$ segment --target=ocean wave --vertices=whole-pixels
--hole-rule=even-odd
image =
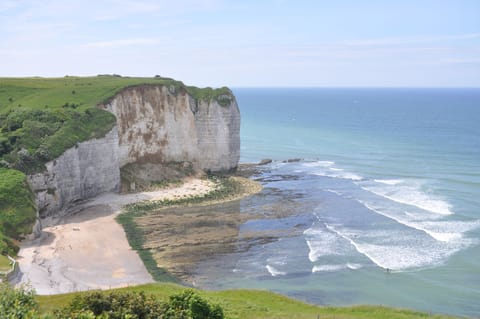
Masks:
[[[266,265],[265,267],[272,277],[283,276],[287,274],[286,272],[280,271],[275,268],[274,267],[270,265]]]
[[[359,264],[351,263],[347,263],[346,266],[348,269],[355,270],[359,269],[363,267],[363,265]]]
[[[407,236],[401,239],[401,233],[394,234],[387,232],[382,233],[382,231],[357,238],[351,231],[343,230],[341,226],[334,226],[325,223],[325,227],[350,243],[355,248],[357,252],[365,256],[379,267],[386,270],[399,272],[434,267],[443,264],[448,257],[468,245],[468,241],[452,244],[428,242],[419,241],[418,238]],[[387,240],[390,238],[398,238],[395,240]]]
[[[411,218],[415,215],[405,213],[406,218],[402,218],[391,213],[385,211],[379,208],[372,207],[372,205],[357,199],[358,202],[365,206],[369,210],[386,217],[391,219],[405,226],[424,232],[428,235],[436,240],[444,242],[449,242],[460,239],[464,236],[459,232],[443,231],[437,227],[435,227],[439,230],[435,231],[429,229],[428,225],[436,225],[432,223],[419,222],[406,219]]]
[[[349,269],[352,270],[357,270],[363,267],[363,265],[359,264],[351,263],[348,263],[344,264],[333,265],[329,264],[321,265],[316,265],[312,267],[312,273],[325,272],[331,272]]]
[[[302,166],[307,167],[330,167],[336,164],[332,161],[313,161],[311,162],[304,162],[303,161]]]
[[[336,178],[347,179],[357,181],[364,179],[360,175],[350,172],[349,172],[342,168],[336,167],[336,163],[331,161],[316,161],[314,162],[306,162],[302,163],[302,167],[307,169],[307,173],[313,174],[313,175],[329,177]]]
[[[309,252],[308,256],[309,260],[313,263],[317,261],[320,257],[325,256],[335,256],[342,255],[342,251],[344,250],[343,244],[338,241],[338,237],[331,233],[320,229],[310,228],[304,231],[305,240],[309,248]]]
[[[379,182],[379,183],[383,184],[379,186],[369,183],[371,185],[360,185],[363,189],[376,195],[398,203],[416,207],[424,210],[430,212],[441,215],[453,215],[454,213],[451,209],[450,203],[438,197],[426,193],[421,190],[419,186],[405,183],[402,181],[396,179],[394,184],[392,179],[390,184]]]
[[[395,185],[400,184],[404,182],[404,180],[398,179],[374,179],[374,183],[375,182],[388,185]]]

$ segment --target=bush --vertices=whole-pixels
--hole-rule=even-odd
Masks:
[[[15,289],[4,283],[0,283],[0,319],[27,319],[41,318],[38,314],[38,305],[35,300],[34,295],[35,295],[33,290],[25,286]]]
[[[223,309],[218,305],[212,305],[207,301],[196,294],[191,290],[187,290],[182,293],[170,297],[170,301],[166,306],[165,312],[161,318],[166,319],[224,319]]]
[[[133,319],[149,319],[158,318],[162,310],[163,304],[151,296],[147,296],[142,292],[138,293],[128,292],[117,292],[105,293],[98,291],[88,293],[76,296],[68,307],[55,312],[56,318],[68,318],[72,319],[89,318],[116,319],[130,318]]]
[[[171,296],[168,303],[163,303],[152,296],[147,296],[142,292],[138,293],[132,292],[113,292],[107,293],[99,291],[92,292],[85,294],[77,295],[68,306],[60,310],[55,311],[55,318],[82,319],[151,319],[155,318],[162,319],[224,319],[223,310],[217,305],[212,305],[190,289],[180,294]]]

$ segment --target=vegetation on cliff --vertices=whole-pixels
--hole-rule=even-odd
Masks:
[[[26,184],[26,176],[22,172],[12,169],[0,168],[0,254],[16,254],[16,249],[15,240],[20,239],[22,234],[29,234],[36,218],[35,212],[35,206],[33,200],[33,195]]]
[[[47,162],[56,158],[68,149],[83,141],[104,136],[115,124],[115,115],[96,107],[109,100],[122,90],[129,87],[147,85],[167,86],[172,94],[185,90],[196,99],[217,99],[219,104],[223,104],[231,92],[226,88],[214,90],[210,88],[202,89],[186,86],[182,82],[160,77],[146,78],[123,77],[116,75],[100,75],[95,77],[31,78],[0,78],[0,168],[0,179],[2,186],[0,193],[0,248],[3,252],[7,246],[13,249],[12,240],[20,239],[20,234],[29,233],[35,220],[35,211],[23,173],[30,174],[43,171]]]

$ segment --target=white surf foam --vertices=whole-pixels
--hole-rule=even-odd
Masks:
[[[346,269],[346,265],[314,265],[312,269],[312,273],[323,272],[328,272],[337,271],[341,270]]]
[[[404,181],[400,179],[384,179],[386,180],[378,179],[373,180],[378,183],[389,185],[395,185],[403,183]]]
[[[372,244],[358,243],[352,239],[352,238],[341,232],[331,225],[325,224],[326,228],[348,241],[359,253],[365,256],[378,266],[384,269],[393,270],[399,270],[411,268],[420,264],[414,260],[416,256],[409,256],[410,252],[401,250],[396,247]]]
[[[369,255],[368,252],[364,251],[359,244],[357,244],[354,240],[338,231],[332,226],[326,223],[325,222],[325,227],[332,232],[336,234],[342,238],[348,241],[359,253],[364,255],[377,265],[382,268],[386,268],[388,267],[380,262],[382,261],[377,261],[375,257]]]
[[[346,264],[347,268],[348,268],[352,270],[356,270],[362,268],[362,265],[361,264],[349,263],[348,263]]]
[[[315,161],[313,162],[304,162],[302,165],[306,167],[330,167],[336,164],[332,161]]]
[[[336,190],[330,189],[325,189],[325,191],[336,194],[337,195],[341,196],[344,195],[340,192]]]
[[[344,270],[348,269],[353,270],[357,270],[363,267],[362,266],[361,264],[349,263],[345,264],[332,265],[330,264],[320,265],[316,265],[312,267],[312,273],[325,272],[330,272]]]
[[[266,265],[265,267],[268,271],[272,277],[282,276],[286,275],[286,272],[283,272],[276,269],[272,266],[270,265]]]
[[[453,215],[454,213],[451,209],[451,205],[446,201],[433,195],[430,195],[422,191],[418,185],[410,185],[402,182],[389,184],[380,182],[383,185],[377,186],[377,185],[361,186],[363,189],[381,197],[403,204],[416,207],[436,214],[445,215]]]
[[[365,256],[378,266],[389,271],[408,271],[410,270],[434,267],[443,263],[451,255],[469,245],[469,241],[464,241],[452,243],[445,243],[437,241],[423,241],[417,237],[405,234],[404,237],[402,232],[381,231],[376,231],[361,235],[357,238],[355,231],[344,229],[340,226],[336,226],[325,224],[328,229],[346,240],[355,248],[357,252]]]
[[[325,170],[317,170],[312,172],[313,175],[328,177],[336,178],[347,179],[355,181],[359,181],[363,179],[362,177],[356,174],[342,170],[329,168]]]
[[[309,260],[313,263],[317,261],[320,257],[325,256],[330,256],[341,255],[343,250],[342,243],[339,243],[336,235],[326,231],[319,229],[310,228],[304,231],[304,233],[306,242],[309,248],[309,252],[308,256]]]
[[[391,219],[401,224],[414,229],[424,232],[436,240],[444,242],[449,242],[453,240],[460,239],[462,238],[462,234],[457,232],[448,232],[434,231],[430,229],[422,222],[417,222],[408,219],[412,217],[412,214],[408,214],[405,212],[404,218],[397,216],[392,213],[387,212],[381,209],[373,207],[373,206],[360,200],[356,200],[371,211]]]

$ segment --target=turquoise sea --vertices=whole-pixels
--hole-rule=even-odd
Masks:
[[[241,138],[241,162],[257,162],[265,158],[274,159],[273,163],[262,167],[256,178],[265,186],[262,194],[241,202],[241,211],[261,211],[268,215],[268,209],[286,209],[292,211],[286,218],[252,220],[242,226],[240,233],[269,229],[276,231],[278,239],[247,247],[240,247],[234,257],[219,256],[216,265],[224,258],[224,269],[204,265],[198,284],[208,288],[257,288],[268,289],[320,305],[376,304],[417,309],[422,311],[480,317],[480,89],[313,89],[234,89],[242,115]],[[303,159],[288,163],[283,161],[293,158]]]

